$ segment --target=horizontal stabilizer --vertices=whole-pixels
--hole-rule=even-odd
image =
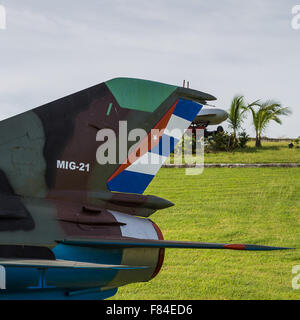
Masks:
[[[61,260],[37,260],[25,259],[21,260],[17,259],[0,259],[0,266],[9,267],[37,268],[58,268],[81,269],[93,269],[116,270],[130,270],[141,269],[145,269],[148,267],[138,266],[116,265],[99,264],[73,261]]]
[[[217,98],[209,94],[196,90],[195,90],[188,88],[180,88],[179,86],[178,91],[178,95],[183,98],[191,100],[197,102],[202,103],[205,101],[213,101]]]
[[[173,203],[165,199],[156,196],[148,195],[134,194],[126,193],[104,192],[92,192],[88,194],[92,198],[112,203],[120,206],[140,208],[145,208],[149,209],[158,210],[168,208],[175,205]]]
[[[189,249],[219,249],[238,250],[259,251],[282,250],[292,249],[291,248],[277,247],[256,245],[240,244],[224,244],[212,243],[190,242],[175,241],[155,240],[125,239],[119,240],[97,240],[75,239],[67,239],[63,241],[57,241],[64,244],[71,245],[86,246],[109,247],[113,247],[118,248],[123,247],[127,248],[131,247],[156,248],[166,248]]]

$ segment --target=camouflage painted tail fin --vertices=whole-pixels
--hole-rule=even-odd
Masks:
[[[151,155],[164,160],[171,150],[162,151],[159,145],[165,139],[169,138],[166,132],[175,128],[186,129],[199,111],[206,100],[214,100],[214,97],[201,92],[160,83],[142,80],[125,78],[117,78],[76,93],[1,122],[0,123],[0,185],[2,189],[8,189],[15,194],[30,196],[47,197],[52,191],[79,191],[86,195],[89,191],[103,191],[107,190],[132,193],[142,193],[150,182],[162,164],[144,167],[140,165],[142,158]],[[98,148],[106,142],[96,141],[96,137],[100,129],[112,129],[116,135],[116,159],[119,160],[119,147],[123,147],[119,139],[119,121],[127,121],[127,128],[128,132],[136,128],[142,128],[148,135],[141,143],[152,139],[151,132],[153,128],[162,130],[155,143],[130,164],[125,162],[101,165],[97,161],[96,156]],[[128,142],[127,152],[132,148],[136,141]],[[174,135],[175,144],[181,137]]]

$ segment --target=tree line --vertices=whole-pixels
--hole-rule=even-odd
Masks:
[[[243,123],[248,114],[250,113],[252,117],[252,124],[255,130],[256,136],[256,147],[260,148],[262,145],[261,141],[262,135],[270,123],[274,121],[279,124],[282,124],[281,116],[286,116],[291,114],[291,110],[287,107],[283,107],[281,103],[277,101],[273,100],[267,100],[265,101],[257,100],[251,103],[246,103],[245,97],[241,95],[236,95],[233,99],[230,107],[228,120],[230,127],[233,131],[233,139],[237,141],[237,135],[242,126]]]

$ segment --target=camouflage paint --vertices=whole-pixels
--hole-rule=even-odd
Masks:
[[[109,191],[107,185],[108,179],[120,170],[121,165],[115,164],[99,165],[96,160],[96,151],[103,142],[96,141],[96,135],[99,130],[105,128],[113,129],[118,138],[119,130],[119,121],[128,121],[128,131],[137,128],[142,128],[148,133],[156,126],[165,128],[174,110],[174,105],[180,98],[195,100],[203,104],[214,97],[201,92],[155,82],[128,78],[117,78],[81,91],[1,122],[0,124],[0,247],[4,245],[11,249],[11,256],[14,252],[13,247],[31,246],[31,252],[38,256],[40,247],[51,249],[57,258],[84,262],[93,261],[99,263],[115,264],[127,263],[139,266],[147,265],[148,269],[142,270],[113,271],[47,270],[47,285],[56,287],[35,291],[28,288],[36,286],[40,274],[36,268],[8,268],[7,293],[0,292],[0,298],[38,298],[36,292],[43,297],[61,298],[65,289],[74,290],[90,288],[90,295],[79,292],[78,297],[105,297],[116,292],[114,288],[131,282],[148,281],[153,275],[161,262],[161,248],[122,248],[78,246],[60,243],[70,238],[97,240],[110,239],[120,240],[135,239],[135,233],[128,234],[123,232],[138,225],[141,232],[151,231],[149,239],[159,239],[158,228],[153,226],[147,219],[135,218],[129,219],[127,215],[148,217],[157,210],[173,205],[166,200],[150,196],[114,193]],[[68,170],[57,168],[57,160],[88,164],[91,171]],[[129,142],[127,150],[136,142]],[[111,290],[99,293],[100,287],[104,290]],[[127,180],[128,186],[135,181]],[[119,140],[117,140],[117,150],[119,150]]]

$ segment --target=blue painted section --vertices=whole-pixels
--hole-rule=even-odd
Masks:
[[[122,260],[122,250],[118,249],[112,250],[108,250],[97,248],[79,247],[81,248],[71,246],[69,245],[59,244],[52,250],[55,255],[56,259],[69,260],[74,261],[94,263],[107,264],[120,265]]]
[[[198,113],[199,113],[203,106],[195,102],[188,100],[183,99],[179,99],[178,103],[175,109],[173,114],[175,115],[191,122],[195,119]]]
[[[142,194],[155,176],[151,175],[140,173],[124,170],[122,172],[109,182],[107,184],[110,191],[129,193]]]
[[[165,134],[163,134],[160,141],[150,152],[164,156],[169,157],[170,153],[172,153],[179,141],[179,140],[169,136]]]
[[[153,179],[154,177],[153,175],[145,174],[124,170],[106,184],[110,191],[129,193],[142,194],[146,189]],[[203,106],[195,102],[183,99],[179,99],[179,100],[173,114],[191,122],[193,121]],[[154,153],[168,157],[180,140],[176,139],[165,134],[164,133],[158,145],[153,148],[150,152]]]
[[[8,290],[13,291],[18,291],[25,290],[26,288],[35,286],[36,288],[39,284],[40,274],[39,270],[36,269],[38,268],[15,268],[7,267],[6,270],[6,286]],[[1,291],[0,292],[0,297],[2,297],[2,294],[7,291]]]
[[[73,299],[101,299],[106,296],[104,292],[88,292],[90,288],[96,288],[105,287],[114,279],[117,274],[118,270],[80,269],[66,269],[50,268],[44,271],[45,273],[37,268],[16,268],[6,267],[6,284],[7,290],[0,290],[0,299],[72,299],[69,297],[65,297],[66,287],[69,290],[84,290],[86,294],[72,297]],[[121,265],[123,250],[111,248],[107,249],[92,248],[59,244],[53,250],[57,259],[87,262],[93,263]],[[111,291],[108,296],[114,295]],[[42,289],[40,287],[47,287]]]
[[[47,285],[54,285],[62,287],[67,287],[69,286],[82,288],[83,287],[94,287],[98,286],[100,287],[105,286],[114,279],[118,271],[116,270],[78,269],[60,269],[58,273],[56,269],[47,269]],[[123,251],[120,249],[108,250],[96,248],[82,247],[76,247],[60,244],[54,248],[53,251],[57,259],[76,261],[80,261],[94,263],[120,265],[121,264]]]

